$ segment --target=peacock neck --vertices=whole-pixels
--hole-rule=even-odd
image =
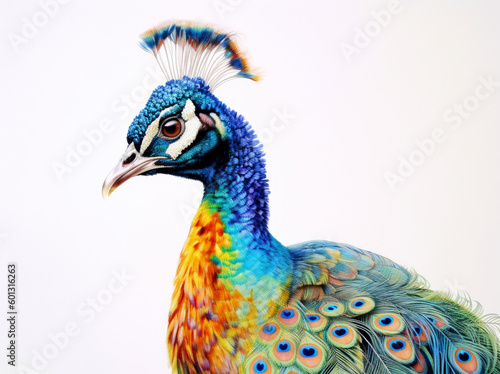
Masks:
[[[220,178],[212,184],[206,185],[202,203],[209,208],[212,213],[218,212],[225,227],[226,232],[231,236],[244,241],[249,247],[253,247],[269,245],[271,241],[271,236],[268,230],[268,220],[267,181],[255,175],[255,171],[244,165],[230,164],[223,172]]]
[[[200,178],[204,184],[205,192],[199,209],[194,218],[189,235],[182,252],[176,276],[169,320],[168,339],[171,360],[175,371],[176,366],[183,365],[188,368],[187,372],[202,372],[208,368],[216,368],[218,372],[237,372],[245,355],[251,350],[253,336],[258,326],[273,315],[288,302],[292,274],[292,262],[288,249],[271,236],[267,229],[268,215],[268,186],[262,152],[251,130],[243,122],[238,135],[238,144],[228,138],[227,149],[217,155],[216,167],[206,170]],[[196,352],[192,352],[192,347],[198,347]]]
[[[244,296],[249,296],[251,291],[257,283],[272,279],[276,287],[267,294],[263,293],[258,297],[284,300],[281,292],[288,283],[291,276],[291,261],[288,249],[271,236],[268,230],[268,221],[269,213],[268,200],[269,190],[263,151],[252,129],[243,121],[242,117],[234,116],[228,120],[233,120],[232,133],[225,134],[226,148],[218,153],[216,165],[210,172],[205,173],[202,179],[204,186],[204,195],[199,211],[192,224],[199,225],[199,217],[208,215],[220,223],[221,229],[228,240],[221,256],[214,254],[209,261],[217,265],[227,287],[239,289]],[[191,230],[190,236],[199,235],[198,231]]]
[[[203,202],[209,206],[211,210],[219,212],[226,227],[232,234],[246,237],[256,244],[270,244],[271,238],[268,229],[268,221],[269,213],[268,200],[269,190],[262,147],[258,142],[253,131],[247,124],[243,122],[241,117],[236,117],[232,120],[241,124],[227,136],[224,152],[219,152],[215,166],[211,173],[207,173],[202,180],[205,190]]]

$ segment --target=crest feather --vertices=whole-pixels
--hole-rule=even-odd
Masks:
[[[201,77],[212,91],[223,83],[231,79],[239,77],[248,78],[256,81],[260,77],[251,70],[246,57],[230,34],[223,33],[205,25],[183,21],[176,21],[162,24],[147,31],[140,35],[141,39],[140,45],[147,51],[152,52],[168,80],[181,79],[185,76],[193,78]]]

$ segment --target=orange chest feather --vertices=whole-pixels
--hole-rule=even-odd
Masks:
[[[230,251],[231,244],[229,235],[225,233],[223,224],[218,213],[211,214],[208,210],[201,208],[194,219],[189,236],[182,252],[174,284],[174,290],[170,312],[167,339],[171,362],[174,372],[190,373],[205,372],[209,373],[222,372],[232,373],[237,371],[236,367],[238,359],[243,357],[251,348],[249,333],[257,328],[257,314],[251,298],[246,298],[228,282],[218,277],[225,269],[217,264],[226,263],[237,258],[237,254]],[[246,311],[242,317],[242,309]]]

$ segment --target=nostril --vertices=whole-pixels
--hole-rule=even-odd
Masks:
[[[128,158],[123,161],[122,165],[126,165],[129,164],[135,160],[136,156],[135,152],[134,154],[133,152]]]

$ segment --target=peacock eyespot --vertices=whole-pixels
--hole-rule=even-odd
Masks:
[[[280,341],[277,346],[277,350],[280,352],[288,352],[291,348],[291,346],[289,342],[285,341]]]
[[[311,345],[305,345],[307,346],[303,346],[300,350],[300,355],[303,357],[308,358],[315,357],[317,354],[318,356],[318,349],[315,347]]]
[[[270,324],[266,324],[263,328],[263,330],[262,330],[265,334],[270,335],[274,334],[276,331],[277,330],[275,325]]]
[[[353,304],[353,307],[356,308],[360,308],[365,305],[365,302],[362,300],[357,300],[359,301],[355,301]]]
[[[262,360],[258,360],[254,365],[254,371],[257,373],[264,373],[267,369],[267,365],[265,361],[261,359]]]
[[[469,362],[472,358],[471,354],[468,351],[464,350],[459,350],[456,355],[457,358],[459,362],[464,363],[465,363]]]
[[[339,338],[343,337],[347,335],[349,331],[348,330],[346,327],[338,327],[333,330],[332,329],[332,333],[335,337]]]
[[[391,349],[395,351],[399,351],[403,350],[406,346],[406,344],[403,340],[399,339],[395,339],[397,340],[393,340],[390,344]]]
[[[394,319],[392,317],[388,316],[381,318],[379,321],[380,324],[384,326],[388,326],[391,325],[394,321]]]
[[[295,312],[291,309],[285,309],[281,312],[280,316],[285,319],[290,319],[294,317],[295,316]]]
[[[174,117],[170,117],[172,118],[167,118],[161,121],[160,126],[160,137],[161,137],[167,140],[172,140],[178,138],[183,133],[185,128],[184,123],[181,119]]]
[[[358,298],[351,300],[348,305],[349,311],[353,314],[358,315],[365,314],[369,312],[374,309],[375,305],[375,304],[374,300],[368,297],[358,297]]]
[[[337,301],[334,301],[330,302],[326,302],[321,305],[319,309],[320,312],[326,316],[330,317],[342,315],[344,312],[344,306],[341,302]]]
[[[472,352],[468,349],[463,348],[459,348],[455,350],[454,359],[454,366],[458,369],[459,372],[464,373],[473,374],[486,372],[483,367],[483,362]]]
[[[314,322],[319,320],[321,318],[317,315],[308,315],[307,318],[310,322]]]
[[[422,330],[419,326],[415,325],[413,325],[413,330],[416,335],[419,336],[422,334]]]

